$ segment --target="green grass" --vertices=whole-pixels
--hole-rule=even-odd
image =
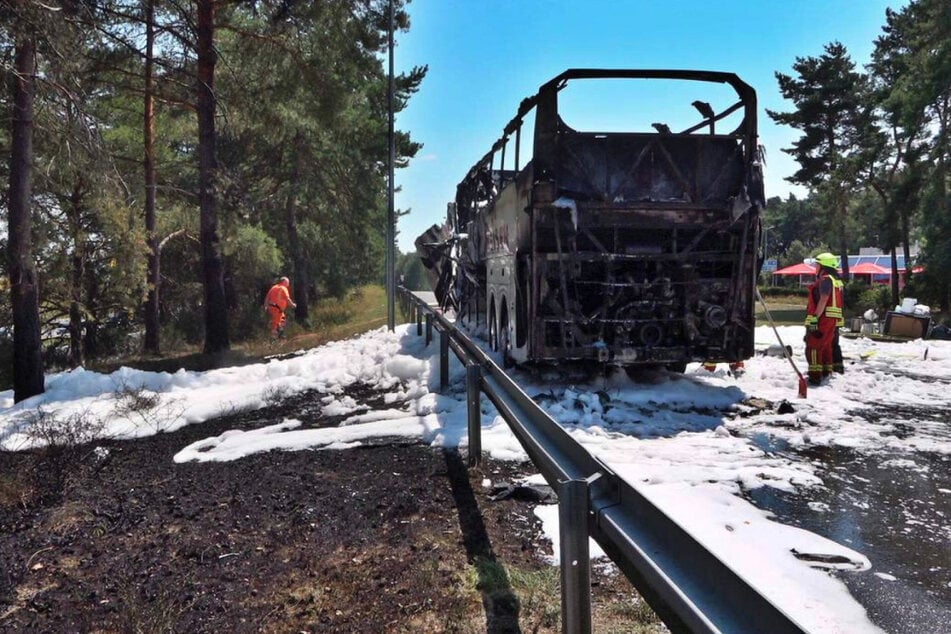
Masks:
[[[802,325],[806,315],[807,298],[793,295],[787,296],[765,296],[764,298],[775,325]],[[933,324],[951,323],[951,315],[942,313],[932,306],[931,320]],[[764,309],[757,300],[755,314],[756,321],[758,326],[769,324]],[[845,310],[847,325],[852,316],[860,316],[863,310],[851,310],[847,304]],[[880,314],[878,319],[884,319],[886,315]]]
[[[793,295],[787,296],[775,296],[763,297],[775,325],[803,325],[806,313],[806,298]],[[757,325],[769,325],[766,313],[761,303],[757,302],[755,314]]]
[[[384,288],[378,285],[368,285],[351,291],[344,299],[328,298],[320,299],[310,307],[310,328],[293,320],[292,311],[288,312],[289,324],[286,330],[286,339],[272,343],[263,318],[259,336],[249,340],[233,344],[228,352],[211,355],[204,354],[197,348],[168,351],[159,358],[139,355],[90,366],[95,370],[108,373],[125,366],[148,371],[161,371],[174,372],[180,369],[203,371],[220,367],[237,366],[260,362],[266,357],[319,346],[332,341],[346,339],[387,324],[386,296]]]
[[[561,572],[559,566],[545,566],[535,569],[527,569],[516,566],[506,566],[499,561],[477,557],[466,570],[461,586],[463,590],[471,595],[481,595],[488,606],[514,596],[517,600],[519,624],[523,632],[549,633],[562,631],[561,596]],[[592,617],[595,631],[611,634],[658,634],[666,631],[658,617],[632,587],[622,594],[606,592],[599,597],[596,593],[592,595]],[[470,630],[453,622],[447,631],[466,632]]]

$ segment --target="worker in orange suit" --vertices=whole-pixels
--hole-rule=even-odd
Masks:
[[[283,338],[286,321],[285,312],[288,306],[292,307],[296,307],[296,303],[292,300],[290,295],[289,280],[287,277],[281,277],[279,281],[269,290],[265,298],[264,307],[270,319],[270,326],[272,338]]]
[[[809,383],[814,386],[820,384],[822,379],[829,376],[834,370],[845,369],[841,365],[841,361],[835,358],[834,349],[837,342],[839,327],[844,324],[843,310],[844,306],[843,282],[838,278],[838,258],[827,251],[815,257],[816,280],[809,288],[807,311],[805,321],[806,333],[805,338]]]

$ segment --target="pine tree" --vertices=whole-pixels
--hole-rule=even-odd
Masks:
[[[782,150],[794,157],[801,167],[787,181],[806,186],[824,196],[832,212],[830,225],[836,229],[844,276],[848,277],[848,259],[849,243],[847,225],[849,197],[857,185],[861,163],[859,159],[862,139],[866,137],[872,124],[871,108],[861,101],[866,77],[858,71],[842,43],[834,42],[824,46],[824,53],[818,57],[797,57],[792,69],[799,73],[797,77],[776,73],[781,93],[795,105],[796,109],[790,112],[766,111],[776,123],[793,126],[804,134],[792,146]]]
[[[921,207],[924,242],[922,256],[925,272],[922,277],[923,290],[935,297],[944,312],[951,308],[951,197],[948,190],[951,155],[951,28],[951,5],[943,0],[914,0],[899,11],[888,11],[884,34],[876,43],[876,54],[873,67],[882,78],[881,102],[894,125],[900,126],[907,138],[916,142],[904,160],[907,167],[904,177],[896,186],[905,208]]]
[[[13,85],[9,200],[8,254],[14,329],[14,400],[19,402],[44,391],[44,377],[41,347],[39,309],[39,282],[33,259],[31,187],[33,152],[32,142],[36,72],[36,53],[33,26],[19,19],[15,29],[15,56]]]
[[[218,54],[215,49],[215,24],[216,0],[196,0],[196,10],[197,100],[200,225],[205,316],[205,335],[204,352],[214,354],[227,351],[230,347],[227,306],[224,287],[224,269],[221,251],[218,221],[218,166],[216,150],[217,137],[216,128],[217,96],[215,90],[215,74]]]

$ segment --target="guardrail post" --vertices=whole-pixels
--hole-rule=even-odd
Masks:
[[[420,336],[423,334],[422,319],[423,321],[423,313],[421,307],[417,307],[416,313],[417,331],[417,335]]]
[[[469,467],[478,466],[481,462],[481,390],[482,368],[477,364],[472,363],[466,366],[468,438],[468,461]]]
[[[562,597],[562,633],[567,634],[590,634],[592,630],[592,619],[590,589],[590,564],[588,518],[588,503],[589,483],[585,480],[567,480],[559,483],[559,525]]]
[[[433,328],[433,321],[432,314],[427,312],[425,316],[426,345],[428,346],[432,340],[433,336],[432,332]]]
[[[448,388],[449,382],[449,344],[450,334],[445,330],[439,329],[440,339],[440,391],[444,391]]]

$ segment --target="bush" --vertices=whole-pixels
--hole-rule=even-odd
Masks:
[[[24,434],[29,446],[45,452],[58,455],[68,452],[77,452],[84,445],[100,438],[105,427],[105,423],[85,410],[62,418],[55,413],[39,407],[28,414]]]
[[[199,305],[187,307],[183,307],[164,316],[162,325],[160,329],[162,345],[164,349],[173,350],[180,349],[183,345],[188,346],[200,345],[204,339],[204,332],[205,322],[203,308]]]
[[[97,356],[106,357],[133,354],[140,350],[142,345],[141,338],[143,334],[133,315],[126,313],[119,313],[98,326]]]
[[[854,282],[846,286],[846,307],[852,314],[860,315],[872,308],[881,318],[891,308],[891,291],[889,285],[874,285],[870,288],[866,283]]]
[[[228,266],[228,277],[226,284],[230,304],[229,323],[230,334],[233,340],[240,341],[252,338],[267,327],[267,318],[262,308],[262,303],[267,291],[280,275],[285,273],[290,277],[283,260],[283,255],[275,240],[259,227],[242,224],[229,238],[225,250]]]
[[[871,289],[868,284],[863,281],[845,281],[843,289],[844,303],[846,309],[856,314],[860,314],[868,308],[862,308],[862,296]]]
[[[229,312],[229,326],[231,339],[237,342],[249,340],[268,332],[269,317],[262,307],[260,302],[246,301]],[[287,314],[289,322],[294,312],[289,307]]]
[[[181,415],[184,408],[174,399],[163,401],[161,395],[147,388],[141,384],[137,385],[121,379],[113,393],[115,401],[112,411],[112,416],[126,419],[136,427],[148,429],[154,433],[160,433],[169,425],[175,422]]]

